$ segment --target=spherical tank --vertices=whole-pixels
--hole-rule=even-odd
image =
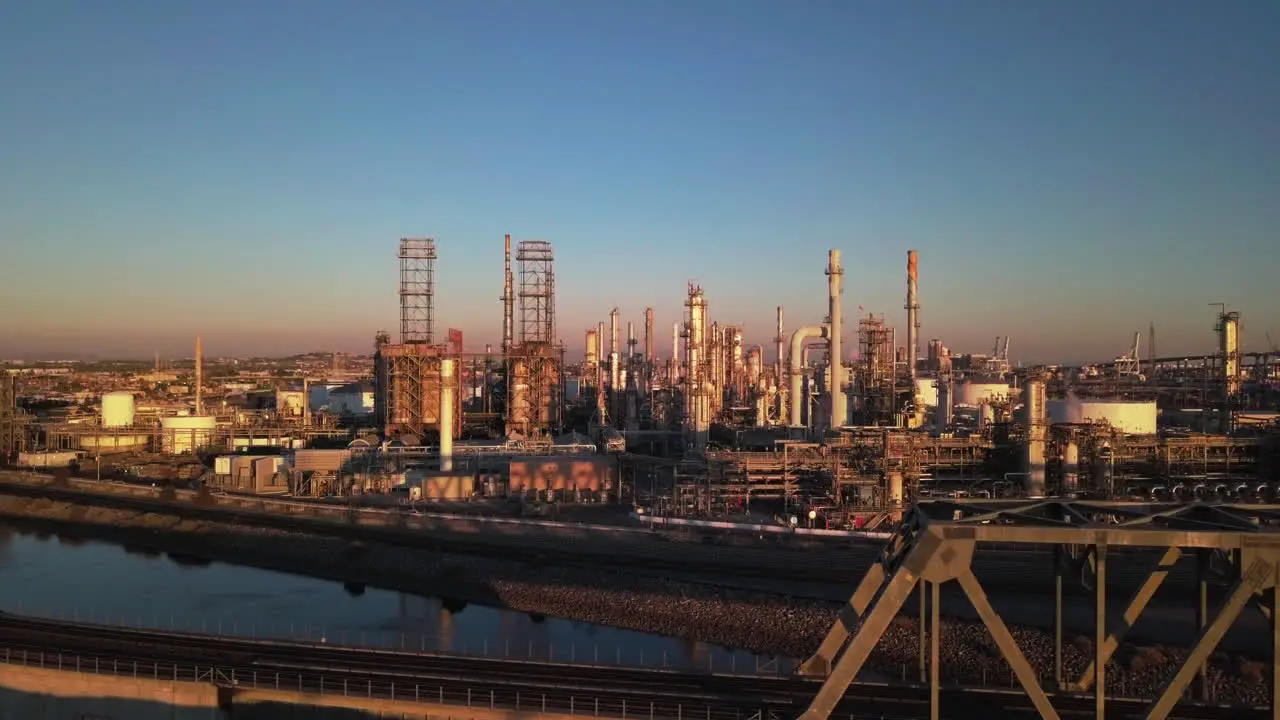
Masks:
[[[997,399],[1007,398],[1011,392],[1010,385],[1003,383],[991,383],[964,381],[958,389],[955,404],[975,406]]]
[[[117,391],[104,394],[101,399],[101,418],[103,427],[128,427],[134,423],[135,415],[135,406],[133,393],[126,391]]]
[[[213,416],[171,416],[161,418],[162,442],[164,452],[178,454],[189,452],[206,445],[211,441],[216,422]]]

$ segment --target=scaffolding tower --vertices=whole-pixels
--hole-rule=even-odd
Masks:
[[[401,342],[405,344],[434,344],[434,274],[437,255],[434,238],[401,238],[399,251],[400,271]]]
[[[519,265],[520,343],[555,343],[555,333],[554,255],[551,244],[546,241],[528,240],[519,242],[517,249],[517,260]]]
[[[0,371],[0,460],[4,460],[3,456],[21,449],[23,437],[23,429],[17,410],[16,376]]]
[[[892,420],[894,409],[895,367],[893,329],[887,326],[882,318],[870,315],[859,321],[858,331],[859,353],[858,391],[862,421],[866,424],[885,424]]]
[[[510,349],[506,357],[506,430],[509,438],[530,438],[558,432],[563,426],[563,385],[564,349],[556,342],[555,309],[554,255],[550,241],[527,240],[518,242],[516,256],[518,266],[519,286],[515,293],[519,303],[519,329],[516,346]]]

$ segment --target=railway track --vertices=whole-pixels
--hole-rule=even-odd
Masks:
[[[326,644],[251,640],[72,623],[0,614],[0,661],[102,674],[214,683],[233,688],[273,689],[533,711],[623,717],[728,720],[778,720],[800,716],[821,684],[810,678],[700,673],[447,656],[331,646]],[[832,718],[916,718],[929,715],[927,690],[914,685],[854,684]],[[946,717],[974,717],[998,713],[1013,719],[1039,716],[1021,692],[945,688],[940,702]],[[1270,716],[1269,709],[1225,708],[1183,704],[1171,716],[1197,720],[1252,720]],[[1092,717],[1093,698],[1061,695],[1052,699],[1062,717]],[[1145,702],[1117,699],[1108,702],[1108,717],[1141,717],[1145,712]]]

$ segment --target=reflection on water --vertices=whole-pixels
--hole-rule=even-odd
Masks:
[[[0,610],[76,620],[281,639],[292,638],[343,644],[563,661],[711,669],[719,671],[786,673],[793,664],[696,642],[481,606],[454,600],[425,597],[217,563],[200,558],[91,541],[69,540],[43,533],[21,533],[0,525]]]

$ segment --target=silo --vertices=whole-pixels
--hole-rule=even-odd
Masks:
[[[134,423],[135,415],[135,406],[133,393],[126,391],[117,391],[104,394],[101,399],[101,419],[103,427],[129,427]]]
[[[175,454],[191,452],[210,443],[216,423],[215,418],[211,416],[172,416],[161,418],[162,446],[164,452]]]

